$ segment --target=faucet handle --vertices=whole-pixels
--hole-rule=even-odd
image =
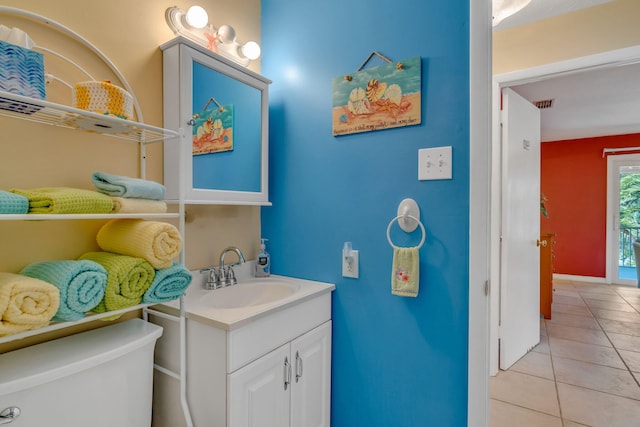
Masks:
[[[231,265],[226,267],[223,273],[223,274],[225,285],[226,286],[233,285],[237,284],[237,279],[235,275],[235,273],[232,267],[234,267]]]
[[[217,289],[221,284],[221,280],[222,272],[216,267],[201,269],[200,272],[203,273],[208,272],[209,274],[208,278],[204,286],[206,290],[210,290]]]

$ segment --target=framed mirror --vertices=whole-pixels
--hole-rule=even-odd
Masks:
[[[250,204],[269,205],[268,194],[268,86],[271,81],[180,36],[162,46],[164,74],[164,127],[179,131],[182,141],[178,144],[164,143],[164,171],[167,200],[189,204]]]

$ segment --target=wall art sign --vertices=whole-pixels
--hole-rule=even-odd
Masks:
[[[199,113],[193,115],[192,155],[198,155],[212,153],[231,151],[233,150],[233,104],[223,106],[218,103],[214,98],[210,98],[203,110]],[[216,108],[207,108],[212,101],[216,104]]]
[[[395,63],[374,51],[354,74],[336,77],[332,80],[333,100],[332,123],[333,135],[337,136],[421,124],[421,57],[416,57]],[[387,64],[363,70],[364,66],[374,54],[388,62]]]

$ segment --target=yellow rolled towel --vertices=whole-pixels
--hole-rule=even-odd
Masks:
[[[54,285],[38,279],[11,273],[0,272],[0,337],[47,326],[59,308],[59,290]]]
[[[182,238],[177,228],[169,223],[136,219],[113,219],[102,226],[97,235],[97,244],[104,251],[146,259],[156,270],[170,267],[174,258],[178,256],[182,248]]]
[[[155,271],[151,265],[143,259],[134,257],[106,252],[89,252],[82,255],[79,260],[90,260],[96,262],[104,267],[107,272],[107,282],[104,297],[100,303],[92,310],[95,313],[100,313],[117,310],[133,306],[140,303],[144,294],[149,288],[155,276]]]

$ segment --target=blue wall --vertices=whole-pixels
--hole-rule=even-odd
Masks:
[[[467,0],[405,0],[401,2],[370,0],[299,2],[288,0],[264,0],[262,4],[262,73],[273,81],[270,92],[270,196],[274,206],[262,209],[262,235],[269,239],[273,273],[336,283],[333,299],[333,328],[332,427],[366,427],[467,426],[467,386],[469,167],[469,17]],[[332,78],[354,72],[374,49],[395,61],[422,56],[422,121],[421,125],[335,137],[331,136]],[[429,238],[421,250],[420,294],[416,299],[393,296],[390,292],[392,250],[386,239],[386,226],[395,215],[399,202],[408,196],[417,200]],[[417,181],[418,148],[453,146],[453,180]],[[344,241],[351,241],[360,252],[360,279],[349,279],[341,277],[341,252]],[[414,246],[420,237],[415,233],[409,237],[395,236],[400,245]],[[375,58],[367,67],[383,64]]]

